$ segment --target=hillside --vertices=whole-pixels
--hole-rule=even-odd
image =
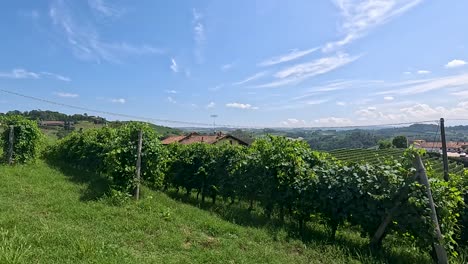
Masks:
[[[258,218],[244,215],[238,209],[220,206],[202,209],[177,201],[162,193],[145,190],[144,198],[139,202],[129,201],[118,206],[114,205],[120,199],[100,198],[106,188],[106,182],[96,176],[72,171],[60,171],[40,162],[38,164],[13,167],[0,166],[0,234],[0,263],[271,263],[401,263],[428,262],[427,256],[420,253],[411,246],[398,245],[390,239],[386,246],[390,248],[389,253],[370,254],[365,241],[353,230],[344,230],[338,233],[337,241],[331,243],[325,239],[326,230],[319,224],[311,226],[310,237],[304,244],[285,228],[277,228],[271,224],[260,227]]]

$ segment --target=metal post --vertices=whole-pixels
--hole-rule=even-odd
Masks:
[[[139,132],[138,143],[136,169],[136,174],[135,183],[136,183],[134,196],[137,201],[139,199],[140,189],[140,181],[141,165],[141,161],[142,143],[142,135],[143,133],[141,129]]]
[[[443,161],[444,175],[444,180],[447,181],[449,180],[449,170],[447,152],[447,148],[444,123],[444,118],[441,118],[440,121],[441,136],[442,146]]]
[[[8,164],[11,165],[13,164],[13,160],[14,142],[14,127],[12,124],[10,127],[9,138],[9,142],[8,159]]]

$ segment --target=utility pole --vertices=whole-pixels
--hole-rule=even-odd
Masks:
[[[219,116],[215,114],[209,116],[212,118],[213,118],[213,125],[214,133],[216,133],[216,128],[215,119]]]
[[[440,118],[440,123],[442,147],[443,160],[444,176],[444,180],[447,181],[449,180],[449,170],[448,163],[447,148],[445,132],[444,119],[445,118]]]

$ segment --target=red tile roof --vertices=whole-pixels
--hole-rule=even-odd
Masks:
[[[172,136],[170,137],[169,137],[161,141],[163,145],[164,144],[170,144],[175,142],[179,142],[187,136]]]
[[[209,135],[200,135],[196,133],[190,133],[189,135],[183,136],[177,136],[169,137],[163,140],[162,139],[162,144],[169,144],[173,143],[178,142],[181,144],[190,144],[199,142],[201,143],[214,144],[220,140],[230,138],[237,141],[238,142],[242,145],[248,145],[247,143],[237,138],[230,135],[225,134]]]
[[[414,142],[414,144],[416,147],[423,148],[437,148],[441,149],[442,147],[442,143],[440,142],[428,142],[424,141],[422,142]],[[456,149],[460,148],[464,148],[468,146],[468,142],[458,142],[450,141],[446,143],[448,149],[449,148]]]

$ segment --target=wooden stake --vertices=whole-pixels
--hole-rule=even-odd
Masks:
[[[441,136],[442,146],[443,161],[444,175],[444,180],[447,181],[449,180],[449,169],[448,162],[447,149],[445,131],[444,118],[441,118],[440,121]]]
[[[14,127],[12,124],[10,127],[9,138],[9,142],[8,159],[8,164],[11,165],[13,164],[13,153],[14,147]]]
[[[140,191],[140,180],[141,166],[141,162],[142,142],[142,137],[143,133],[142,130],[139,131],[137,156],[136,169],[136,173],[135,182],[136,184],[134,196],[137,201],[139,199]]]
[[[448,263],[447,253],[443,245],[443,239],[440,228],[434,203],[430,186],[424,166],[422,161],[419,155],[417,155],[416,160],[417,170],[419,174],[421,183],[426,186],[427,196],[429,200],[429,203],[431,211],[431,217],[433,222],[435,226],[435,230],[438,243],[434,243],[434,247],[437,255],[438,263],[444,264]]]

